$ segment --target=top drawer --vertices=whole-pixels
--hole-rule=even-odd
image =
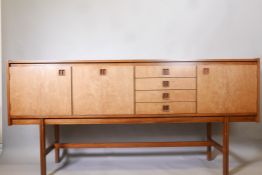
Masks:
[[[182,64],[184,65],[176,65],[158,66],[136,66],[136,76],[137,78],[150,77],[196,77],[196,66],[194,65],[186,65]]]

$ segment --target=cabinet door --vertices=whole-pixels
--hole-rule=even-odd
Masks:
[[[226,113],[225,104],[227,94],[226,87],[227,83],[226,76],[226,71],[225,66],[221,65],[198,65],[197,70],[197,112],[200,113]]]
[[[68,66],[52,66],[46,65],[44,66],[24,66],[10,67],[10,114],[15,116],[22,115],[71,115],[71,68]]]
[[[258,91],[257,87],[258,83],[257,69],[257,65],[228,65],[227,68],[227,79],[228,83],[227,90],[227,98],[226,105],[228,114],[229,113],[253,113],[257,112]]]
[[[257,76],[257,65],[243,65],[239,64],[231,65],[233,64],[223,65],[218,64],[216,65],[198,65],[197,96],[197,105],[198,113],[253,113],[257,112],[257,93],[258,95],[257,84],[258,81]]]
[[[73,111],[74,115],[83,115],[112,114],[134,114],[134,77],[133,66],[113,66],[106,65],[100,64],[102,65],[81,65],[73,67]]]

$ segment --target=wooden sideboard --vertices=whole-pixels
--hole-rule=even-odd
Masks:
[[[10,125],[20,125],[35,124],[40,126],[40,147],[41,175],[46,175],[46,155],[54,149],[56,162],[61,162],[60,149],[67,148],[107,148],[112,147],[116,148],[131,147],[183,147],[202,146],[207,147],[207,159],[212,160],[212,146],[223,153],[223,175],[229,175],[229,122],[259,122],[260,59],[211,59],[209,60],[113,60],[49,61],[20,61],[10,60],[7,65],[8,120]],[[207,123],[207,141],[159,142],[105,143],[60,143],[59,125],[74,124],[145,124],[148,123]],[[221,144],[212,138],[212,124],[215,122],[223,123],[223,140]],[[45,135],[46,125],[53,125],[55,129],[55,143],[46,148]]]

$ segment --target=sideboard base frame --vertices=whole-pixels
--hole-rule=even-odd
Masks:
[[[60,149],[75,148],[126,148],[149,147],[207,147],[207,160],[210,161],[212,160],[212,147],[216,148],[219,151],[223,154],[223,175],[229,175],[229,129],[230,117],[225,116],[218,122],[223,123],[223,143],[222,145],[216,141],[212,139],[212,122],[207,122],[206,126],[207,140],[205,141],[189,141],[167,142],[134,142],[100,143],[80,143],[82,144],[74,143],[60,143],[60,133],[59,124],[55,124],[54,127],[55,142],[46,149],[45,134],[45,130],[47,123],[45,122],[49,119],[39,119],[38,121],[40,134],[40,153],[41,171],[41,175],[46,175],[46,157],[54,148],[55,152],[55,162],[58,163],[61,161],[60,153]]]

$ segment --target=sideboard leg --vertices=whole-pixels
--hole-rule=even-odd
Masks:
[[[54,125],[55,137],[55,143],[59,143],[60,141],[60,130],[59,125]],[[55,148],[55,162],[58,163],[60,162],[60,149],[59,148]]]
[[[223,129],[223,175],[229,175],[229,118],[227,117],[224,118]]]
[[[40,123],[39,127],[40,133],[40,154],[41,170],[41,175],[46,175],[46,150],[45,135],[45,123],[44,119],[40,119]]]
[[[212,123],[207,123],[207,141],[211,141],[212,137]],[[207,160],[210,161],[212,160],[212,146],[207,146]]]

